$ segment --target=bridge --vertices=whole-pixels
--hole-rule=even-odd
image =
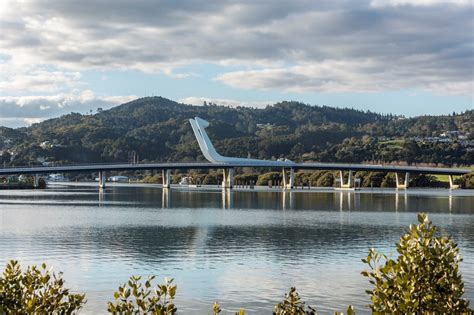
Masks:
[[[468,169],[461,169],[428,167],[358,164],[334,163],[296,163],[287,159],[275,161],[222,156],[216,151],[205,130],[210,123],[196,116],[190,122],[202,153],[208,162],[157,163],[119,164],[100,164],[22,167],[4,168],[0,169],[0,175],[16,175],[27,174],[34,175],[34,186],[38,187],[39,179],[41,174],[83,172],[99,172],[99,188],[105,188],[106,180],[106,172],[119,171],[162,170],[163,188],[171,188],[171,170],[187,170],[196,169],[200,170],[215,169],[223,169],[223,175],[222,188],[229,189],[233,188],[234,169],[242,167],[262,168],[281,169],[283,176],[283,188],[292,190],[295,185],[294,176],[296,170],[334,170],[339,171],[339,179],[342,189],[351,189],[355,188],[354,171],[366,171],[389,172],[395,173],[396,179],[396,188],[401,189],[408,189],[410,174],[421,174],[448,175],[451,189],[458,188],[454,183],[453,177],[467,174],[472,171]],[[344,172],[349,172],[345,182]],[[398,174],[404,174],[401,182]]]

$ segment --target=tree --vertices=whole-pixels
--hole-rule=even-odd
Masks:
[[[462,260],[459,255],[459,250],[457,246],[449,237],[441,236],[436,236],[437,229],[423,212],[418,217],[419,225],[410,225],[408,232],[401,237],[397,247],[398,256],[396,260],[389,258],[385,255],[377,253],[374,249],[370,249],[367,257],[361,261],[369,265],[371,271],[363,271],[362,275],[369,278],[369,282],[374,285],[373,289],[366,291],[370,296],[372,303],[370,307],[374,313],[401,313],[422,314],[426,313],[457,314],[470,312],[469,301],[462,298],[464,291],[464,286],[458,266]]]
[[[0,280],[0,314],[58,314],[74,314],[78,312],[86,302],[84,294],[71,294],[68,289],[64,288],[64,282],[61,272],[57,275],[46,269],[45,263],[39,268],[36,266],[29,266],[25,272],[22,272],[19,263],[12,259],[7,265]]]
[[[317,186],[320,187],[330,187],[334,185],[334,176],[331,172],[327,172],[317,179]]]

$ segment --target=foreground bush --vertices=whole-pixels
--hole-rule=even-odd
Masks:
[[[152,288],[152,282],[155,277],[153,276],[148,278],[143,285],[140,281],[142,277],[136,276],[132,276],[127,283],[119,287],[117,292],[114,293],[115,303],[109,302],[108,305],[108,312],[115,314],[143,314],[166,315],[171,315],[176,313],[177,309],[173,302],[176,294],[177,286],[172,284],[173,279],[165,279],[165,284],[158,285],[154,288]]]
[[[23,314],[27,313],[32,314],[72,314],[78,312],[85,303],[85,295],[81,294],[70,294],[69,290],[63,287],[64,283],[61,272],[58,276],[46,269],[45,263],[39,268],[35,266],[28,267],[26,271],[22,272],[20,266],[17,261],[12,260],[7,265],[0,280],[0,314]]]
[[[370,271],[361,272],[375,287],[367,292],[371,298],[372,303],[370,307],[372,311],[380,313],[429,313],[456,314],[469,312],[469,302],[462,298],[464,291],[464,286],[458,266],[461,260],[457,246],[449,237],[435,236],[437,229],[424,213],[419,213],[418,217],[419,225],[410,225],[408,232],[401,237],[397,246],[398,258],[394,260],[371,249],[363,261],[369,265]]]
[[[308,305],[305,309],[305,303],[301,301],[301,299],[295,287],[292,287],[289,292],[290,293],[285,294],[285,299],[274,307],[273,315],[299,314],[303,315],[307,314],[308,315],[316,315],[316,310]]]

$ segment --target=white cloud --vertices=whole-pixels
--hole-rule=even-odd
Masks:
[[[472,5],[472,0],[372,0],[370,5],[375,7],[392,6],[404,6],[408,5],[413,6],[422,6],[445,5]]]
[[[140,0],[133,3],[124,0],[38,1],[3,1],[0,13],[0,52],[0,90],[6,95],[28,91],[35,93],[60,93],[72,88],[81,88],[81,72],[88,70],[116,70],[131,69],[154,73],[160,72],[178,80],[199,74],[175,69],[197,64],[213,64],[240,70],[218,75],[216,79],[237,88],[282,89],[288,91],[372,91],[395,90],[400,88],[423,89],[443,94],[455,93],[468,95],[472,93],[474,50],[472,29],[474,9],[470,0],[401,0],[315,1],[311,0],[289,1],[285,0],[240,2],[228,0],[213,2],[194,0],[184,2],[170,1]]]
[[[106,109],[132,100],[138,98],[135,96],[97,96],[88,90],[75,93],[60,94],[47,96],[38,96],[0,97],[0,125],[11,127],[15,127],[24,126],[50,118],[73,112],[86,113],[91,110],[94,112],[99,108]]]
[[[439,94],[462,95],[474,95],[473,81],[464,81],[453,78],[449,81],[444,80],[449,76],[449,69],[439,69],[437,76],[433,77],[430,65],[423,65],[421,60],[418,60],[418,73],[414,74],[413,69],[407,61],[407,66],[401,65],[394,69],[376,60],[367,59],[356,62],[352,61],[329,60],[319,63],[315,63],[284,68],[275,68],[230,72],[220,75],[216,79],[232,87],[248,89],[259,89],[263,90],[278,89],[288,92],[379,92],[389,90],[397,90],[410,89],[414,86],[420,86],[427,90],[434,91]]]
[[[30,93],[34,92],[53,93],[63,89],[79,86],[81,74],[77,72],[60,71],[11,67],[0,67],[0,70],[3,70],[0,76],[0,92],[11,93],[28,91]]]

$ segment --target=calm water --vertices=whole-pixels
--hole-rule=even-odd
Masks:
[[[82,313],[104,313],[115,289],[131,275],[156,275],[161,279],[166,276],[173,277],[178,285],[177,304],[181,314],[208,314],[214,301],[218,300],[225,311],[233,311],[243,306],[250,314],[271,313],[273,305],[280,301],[289,287],[295,285],[304,300],[323,314],[345,309],[351,303],[359,313],[367,313],[368,298],[364,292],[369,282],[359,274],[365,267],[360,260],[370,246],[387,253],[394,252],[394,244],[409,224],[416,222],[416,211],[427,211],[443,233],[449,233],[460,246],[464,261],[461,268],[466,286],[466,297],[474,302],[474,193],[465,191],[431,190],[410,190],[406,193],[395,194],[391,191],[336,192],[332,191],[282,193],[277,191],[238,191],[228,194],[218,191],[174,190],[165,195],[160,188],[151,186],[110,186],[100,195],[95,186],[59,187],[43,191],[0,191],[0,268],[11,258],[20,260],[24,265],[45,262],[57,271],[63,271],[67,286],[87,294],[88,303]]]

